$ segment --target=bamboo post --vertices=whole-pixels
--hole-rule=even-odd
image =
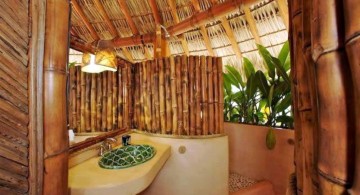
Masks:
[[[97,78],[96,85],[97,83],[96,102],[96,113],[97,111],[96,118],[96,131],[101,131],[101,126],[102,122],[101,118],[102,112],[102,79],[101,74],[99,74],[95,77]]]
[[[142,67],[143,73],[142,71],[143,83],[142,89],[143,93],[143,101],[144,107],[143,105],[144,111],[144,130],[148,131],[150,129],[149,124],[149,111],[147,97],[148,99],[147,88],[147,84],[148,80],[147,75],[147,63],[149,62],[144,62],[142,63]]]
[[[214,86],[213,86],[214,104],[213,102],[214,112],[214,132],[215,134],[219,134],[220,133],[219,129],[220,123],[220,117],[224,117],[223,116],[219,114],[219,90],[222,90],[223,88],[223,87],[219,85],[219,81],[218,76],[219,72],[217,64],[217,58],[213,58],[213,64],[212,69],[213,71],[212,78]],[[222,70],[219,71],[222,72]]]
[[[129,67],[127,62],[122,70],[122,76],[124,89],[123,102],[123,126],[128,128],[128,123],[129,117],[128,119],[129,109],[128,103],[129,97],[129,92],[128,75],[128,69]]]
[[[178,115],[177,106],[177,98],[176,94],[177,90],[176,85],[177,80],[176,75],[175,64],[175,60],[173,56],[171,56],[170,59],[170,75],[171,89],[171,93],[172,111],[172,115],[173,113],[172,120],[172,134],[177,135],[178,133],[178,118],[177,113]]]
[[[81,101],[80,99],[81,105],[81,123],[79,132],[84,132],[85,130],[85,100],[86,92],[85,94],[86,90],[85,92],[86,86],[86,79],[85,79],[86,77],[84,72],[81,72]]]
[[[117,104],[118,104],[117,110],[118,116],[118,128],[120,128],[124,127],[123,120],[123,114],[124,116],[123,109],[123,98],[124,88],[122,74],[123,68],[121,67],[119,67],[117,72],[118,80],[118,100]]]
[[[154,88],[153,99],[154,97],[155,109],[155,131],[156,133],[160,133],[160,110],[159,93],[159,61],[161,61],[161,59],[159,60],[157,59],[152,61],[154,61],[154,64],[152,64],[156,67],[153,67],[154,71],[154,85],[151,86]]]
[[[141,95],[140,74],[140,68],[139,64],[135,64],[134,66],[135,72],[135,94],[134,98],[135,100],[134,105],[135,109],[134,122],[134,128],[141,129],[140,126],[141,105],[140,104]]]
[[[151,132],[155,133],[156,131],[156,110],[155,93],[155,66],[156,62],[155,60],[151,60],[150,63],[149,74],[150,72],[150,90],[151,106]]]
[[[171,67],[170,58],[164,58],[165,72],[165,92],[166,90],[165,97],[166,119],[166,134],[171,134],[172,132],[173,127],[172,124],[172,100],[171,93],[172,95],[171,86]]]
[[[196,134],[195,127],[195,119],[196,119],[195,115],[196,111],[195,102],[195,57],[193,56],[189,56],[189,67],[188,71],[189,81],[189,127],[190,135],[194,136]]]
[[[113,118],[112,119],[112,128],[113,130],[117,129],[118,123],[118,114],[117,110],[118,102],[117,103],[118,98],[117,97],[118,93],[117,76],[116,72],[111,72],[113,82],[113,86],[112,101],[113,102],[112,107]]]
[[[224,119],[223,115],[224,107],[224,99],[223,82],[223,69],[222,58],[218,57],[217,59],[216,57],[217,63],[218,78],[219,88],[219,111],[218,109],[219,117],[219,133],[222,134],[224,133]]]
[[[90,132],[91,130],[91,104],[90,100],[91,92],[91,74],[85,74],[86,83],[85,90],[85,130],[86,132]]]
[[[147,131],[151,131],[152,130],[151,115],[151,69],[151,65],[150,61],[147,61],[145,64],[144,74],[145,76],[144,80],[146,84],[145,93],[146,102],[145,107],[145,119],[147,128],[146,129]]]
[[[76,108],[76,67],[71,67],[69,70],[70,89],[70,101],[69,99],[70,106],[69,106],[70,108],[68,112],[70,129],[76,129],[77,127],[77,120],[76,115],[77,117]]]
[[[101,72],[102,78],[102,124],[101,129],[102,131],[106,131],[107,127],[107,94],[108,96],[107,91],[108,91],[107,84],[108,79],[107,78],[107,72],[103,72],[102,74]]]
[[[207,89],[208,85],[207,70],[207,64],[205,55],[200,57],[201,71],[201,99],[202,117],[202,131],[203,135],[208,135],[209,131],[209,114],[208,97],[208,93]]]
[[[144,62],[136,64],[139,66],[139,72],[140,72],[139,76],[140,84],[140,123],[139,128],[142,130],[146,129],[145,128],[144,105],[145,107],[144,102],[145,102],[144,97],[145,99],[144,92],[144,88],[145,90],[143,78],[144,73],[143,70],[143,66]]]
[[[201,80],[200,61],[200,57],[196,56],[195,57],[195,103],[196,107],[195,112],[195,125],[196,135],[201,135],[202,133],[201,114],[201,90],[202,92],[201,84]]]
[[[112,114],[113,116],[112,109],[112,103],[113,105],[112,98],[113,91],[112,84],[113,86],[112,72],[109,71],[105,72],[107,73],[107,110],[106,123],[106,127],[107,131],[111,131],[112,129]]]
[[[183,107],[183,126],[184,132],[186,135],[190,135],[189,122],[189,90],[188,83],[189,85],[188,78],[188,57],[184,55],[182,57],[182,64],[181,62],[182,68],[182,76],[181,74],[182,80],[182,85]]]
[[[178,117],[177,115],[178,129],[178,134],[181,135],[183,134],[183,112],[182,93],[182,84],[181,86],[182,79],[181,72],[182,60],[181,56],[177,56],[176,58],[175,56],[175,61],[176,79],[176,92],[177,98],[176,96],[177,102],[177,109]]]
[[[132,128],[132,124],[133,112],[133,93],[133,84],[131,84],[135,82],[133,82],[132,71],[132,65],[129,63],[127,63],[128,68],[127,71],[127,80],[128,97],[128,111],[129,115],[127,117],[127,126],[130,130]]]
[[[160,126],[161,134],[166,134],[166,123],[165,106],[165,82],[164,77],[165,73],[164,64],[164,59],[162,58],[158,60],[159,68],[159,107],[159,114]]]
[[[95,132],[96,130],[96,98],[96,75],[94,74],[88,75],[91,76],[91,93],[90,97],[91,105],[91,120],[90,118],[91,126],[91,132]]]
[[[81,104],[82,106],[81,97],[81,86],[82,88],[81,77],[82,73],[81,72],[80,67],[76,67],[76,111],[77,115],[76,120],[77,118],[76,132],[81,132],[81,115],[82,117],[81,110]]]
[[[213,57],[209,56],[208,56],[206,60],[207,62],[207,82],[208,86],[207,90],[208,94],[208,123],[209,133],[212,134],[216,133],[215,132],[214,117],[214,102],[213,83]]]

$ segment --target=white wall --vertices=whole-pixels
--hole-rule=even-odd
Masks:
[[[221,195],[228,194],[228,172],[229,160],[228,152],[228,137],[224,136],[212,138],[198,139],[183,139],[145,136],[137,134],[132,134],[133,139],[149,139],[152,141],[171,145],[172,154],[151,185],[140,194],[144,195]],[[186,149],[185,153],[181,154],[178,149],[183,145]]]

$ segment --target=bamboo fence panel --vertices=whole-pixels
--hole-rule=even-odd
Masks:
[[[190,56],[189,59],[189,67],[188,71],[189,79],[189,127],[190,135],[194,136],[196,134],[195,127],[195,119],[196,119],[195,115],[196,111],[195,102],[195,58],[194,56]]]
[[[208,97],[208,122],[209,134],[213,134],[215,133],[214,116],[214,97],[213,84],[214,86],[213,79],[213,62],[212,57],[208,56],[206,62],[207,60],[207,72],[206,70],[207,75],[208,89],[207,87]]]
[[[171,99],[172,105],[171,103],[172,111],[172,134],[175,134],[175,136],[178,132],[178,125],[177,121],[178,119],[177,114],[178,114],[177,110],[177,106],[176,89],[176,84],[175,61],[174,57],[170,57],[170,75],[171,93]]]
[[[207,74],[207,69],[206,56],[201,56],[200,59],[201,77],[201,87],[202,85],[201,92],[201,99],[202,117],[202,132],[204,135],[208,135],[209,129],[208,119],[209,115],[208,102],[208,93],[207,89],[208,85]]]
[[[158,59],[159,67],[159,107],[159,112],[160,128],[161,134],[166,134],[166,122],[167,124],[166,118],[165,105],[166,107],[165,101],[166,97],[165,92],[165,74],[164,61],[161,57],[161,59]]]
[[[181,59],[182,63],[181,64],[182,67],[179,68],[183,69],[181,71],[182,89],[182,97],[183,103],[182,101],[183,111],[183,124],[184,134],[186,135],[190,135],[189,126],[189,93],[188,73],[188,57],[184,55]]]
[[[219,134],[220,132],[219,117],[222,116],[219,112],[219,90],[223,90],[223,86],[220,86],[218,81],[219,81],[218,75],[220,71],[221,74],[222,72],[222,70],[218,70],[217,63],[217,58],[213,58],[213,66],[212,68],[213,72],[212,76],[214,77],[210,80],[213,80],[214,89],[213,87],[214,94],[213,92],[214,97],[214,101],[213,105],[214,109],[214,126],[215,134]]]
[[[201,77],[200,62],[200,58],[199,56],[195,56],[195,106],[196,104],[195,113],[195,125],[196,135],[200,135],[202,134],[201,115],[201,90],[202,92],[201,83]]]
[[[177,124],[178,124],[177,128],[177,132],[180,136],[183,132],[183,111],[182,92],[182,88],[181,81],[182,83],[181,72],[181,66],[183,65],[182,61],[181,56],[176,56],[175,59],[175,64],[176,82],[176,93],[177,111]]]

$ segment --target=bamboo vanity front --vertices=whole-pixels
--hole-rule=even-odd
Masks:
[[[148,141],[145,136],[136,136],[136,140],[132,140],[132,144],[144,144],[149,145],[155,148],[156,152],[155,156],[148,161],[135,166],[123,169],[105,169],[100,167],[99,164],[100,157],[96,155],[96,147],[94,150],[93,157],[74,166],[79,158],[87,158],[83,156],[90,155],[85,152],[81,154],[75,154],[70,159],[69,180],[70,195],[92,195],[105,194],[109,195],[114,194],[135,194],[139,193],[149,186],[170,156],[170,147],[169,145]],[[119,146],[115,148],[121,147]]]

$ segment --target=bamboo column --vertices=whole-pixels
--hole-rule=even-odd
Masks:
[[[156,72],[155,67],[156,62],[155,60],[151,60],[150,62],[150,66],[149,70],[150,74],[150,89],[151,107],[151,132],[154,133],[156,132],[156,110],[155,93],[155,76]]]
[[[92,74],[88,76],[91,76],[91,92],[90,99],[91,115],[90,119],[91,125],[91,132],[95,132],[96,130],[96,97],[96,75],[94,74]]]
[[[219,110],[218,109],[219,117],[219,133],[222,134],[224,133],[224,119],[223,115],[224,107],[224,102],[223,79],[223,67],[222,60],[219,56],[217,59],[216,57],[217,65],[219,90],[219,104],[218,102]]]
[[[127,70],[127,87],[128,91],[127,95],[128,107],[128,113],[129,113],[126,118],[127,118],[127,127],[130,129],[132,127],[131,122],[132,122],[131,120],[133,116],[133,94],[132,96],[133,92],[132,84],[134,83],[132,79],[132,68],[130,63],[126,63],[128,67]]]
[[[188,71],[189,81],[189,131],[192,136],[196,134],[195,128],[195,124],[196,116],[195,118],[196,113],[195,100],[195,57],[193,56],[189,56],[189,67]]]
[[[113,105],[112,98],[113,91],[112,84],[113,86],[112,72],[108,71],[106,72],[107,78],[107,102],[106,106],[107,106],[106,125],[106,129],[107,131],[111,131],[112,129],[112,114],[113,116],[112,109],[112,103]]]
[[[102,114],[102,124],[101,129],[102,131],[106,131],[107,127],[107,95],[108,88],[107,87],[107,74],[108,73],[105,72],[101,73],[102,77]]]
[[[81,77],[82,73],[81,72],[80,67],[76,67],[76,111],[77,115],[76,117],[77,123],[76,127],[76,132],[81,132],[81,104],[82,106],[81,97],[81,83],[82,85],[81,81]]]
[[[201,56],[200,58],[201,70],[201,99],[202,117],[202,134],[204,135],[208,135],[209,131],[209,114],[208,97],[207,86],[208,88],[207,69],[206,58],[205,56]]]
[[[144,75],[146,75],[144,80],[146,84],[145,95],[146,100],[145,113],[145,118],[147,126],[146,130],[149,131],[153,130],[152,129],[152,127],[151,102],[151,65],[150,61],[147,61],[145,64]]]
[[[68,150],[69,146],[68,135],[66,120],[66,77],[66,59],[68,46],[67,44],[69,28],[69,20],[70,8],[69,1],[62,1],[46,0],[45,29],[39,33],[46,35],[44,42],[43,80],[43,140],[38,141],[44,143],[44,150],[39,150],[44,152],[44,161],[43,173],[43,177],[39,177],[43,184],[43,190],[39,189],[45,194],[68,194]],[[34,23],[43,21],[34,21]],[[32,181],[36,183],[40,181]]]
[[[222,70],[218,70],[217,62],[217,58],[213,58],[213,68],[212,66],[213,73],[213,77],[212,78],[214,86],[213,86],[214,104],[213,102],[214,112],[214,126],[215,134],[219,134],[220,132],[219,127],[220,129],[220,117],[222,118],[223,116],[219,114],[219,90],[223,90],[223,86],[220,86],[219,83],[218,75],[220,71],[222,74]]]
[[[113,112],[112,119],[112,128],[113,130],[117,129],[118,123],[118,114],[117,110],[118,102],[117,103],[118,97],[116,96],[118,96],[117,73],[115,72],[111,72],[111,74],[113,82],[113,86],[112,101],[112,114]]]
[[[186,135],[190,135],[189,122],[189,99],[188,74],[188,57],[184,55],[182,57],[182,64],[181,62],[182,68],[181,74],[182,73],[181,79],[182,81],[182,85],[183,107],[183,126],[184,132]]]
[[[122,75],[123,69],[124,68],[120,67],[118,69],[117,75],[118,74],[118,107],[118,128],[120,128],[124,127],[123,120],[123,114],[124,116],[123,109],[123,98],[124,88]]]
[[[144,130],[145,128],[145,115],[144,110],[145,104],[144,106],[145,101],[144,98],[145,100],[144,92],[145,88],[143,78],[144,73],[143,70],[143,63],[138,63],[140,75],[139,76],[140,84],[139,88],[140,86],[140,122],[139,129]]]
[[[95,77],[97,78],[96,85],[97,90],[96,94],[96,113],[97,111],[96,118],[96,131],[101,131],[101,127],[102,121],[101,116],[102,118],[102,78],[101,74],[99,74]]]
[[[91,92],[91,75],[89,74],[85,74],[86,83],[85,86],[85,130],[86,132],[90,132],[91,130],[91,104],[90,100]]]
[[[196,104],[195,111],[196,115],[195,116],[195,125],[196,135],[201,135],[202,133],[201,114],[201,94],[202,90],[201,83],[200,58],[197,56],[195,56],[195,95],[195,106]]]
[[[159,107],[160,126],[161,134],[166,134],[166,122],[165,103],[165,81],[164,74],[165,76],[164,59],[162,58],[158,60],[159,68]]]
[[[207,81],[208,89],[207,87],[208,97],[208,124],[209,132],[210,134],[214,134],[215,132],[214,110],[214,101],[213,84],[214,86],[213,79],[213,57],[209,56],[208,55],[206,59],[207,67],[207,72],[206,70],[207,76]]]
[[[129,87],[128,78],[129,80],[128,73],[128,69],[129,67],[127,62],[122,70],[122,78],[124,90],[123,101],[123,112],[122,110],[123,116],[123,127],[131,128],[128,126],[129,114],[129,107],[128,103],[129,97]]]
[[[177,80],[176,75],[175,64],[175,60],[173,56],[171,56],[170,59],[170,75],[171,93],[172,111],[172,134],[177,135],[178,133],[178,118],[177,113],[178,115],[177,106],[177,100],[176,96],[177,90],[176,86]]]
[[[72,129],[76,130],[77,126],[77,122],[76,103],[76,67],[71,67],[69,70],[70,89],[70,97],[69,104],[70,102],[69,111],[69,121],[70,129]]]
[[[175,59],[175,63],[176,81],[176,91],[177,109],[177,122],[178,124],[177,129],[177,133],[180,135],[182,135],[184,126],[183,125],[183,112],[182,93],[182,88],[181,81],[182,83],[181,76],[181,72],[182,60],[181,56],[176,56]]]
[[[86,86],[86,81],[85,79],[86,77],[84,72],[81,72],[81,91],[80,89],[81,93],[81,101],[80,99],[81,105],[81,109],[80,107],[81,115],[81,121],[80,128],[79,132],[84,132],[86,128],[84,127],[86,127],[85,122],[85,100],[86,92],[85,94],[86,90],[85,92]]]
[[[140,127],[140,123],[141,107],[140,103],[141,95],[140,75],[140,68],[139,64],[135,64],[134,68],[135,72],[135,93],[134,100],[135,98],[134,107],[135,111],[134,120],[134,126],[133,128],[141,129]]]
[[[173,126],[172,125],[172,101],[171,94],[173,93],[171,87],[171,69],[170,71],[171,67],[170,59],[172,58],[166,58],[164,59],[165,73],[165,92],[166,90],[165,99],[166,118],[166,134],[171,134]]]
[[[143,96],[142,94],[144,113],[144,130],[148,131],[150,126],[149,125],[149,118],[150,116],[149,111],[147,97],[148,99],[147,90],[147,84],[148,80],[147,76],[147,63],[149,62],[143,62],[142,65],[142,70],[143,70],[142,74],[143,82],[142,86]]]
[[[153,75],[154,81],[154,85],[152,85],[152,88],[154,88],[154,92],[153,95],[155,106],[154,104],[155,110],[155,132],[158,133],[160,132],[160,110],[159,93],[159,61],[161,60],[154,60],[153,59],[154,63],[153,65],[156,67],[153,67],[154,71],[154,77]]]

